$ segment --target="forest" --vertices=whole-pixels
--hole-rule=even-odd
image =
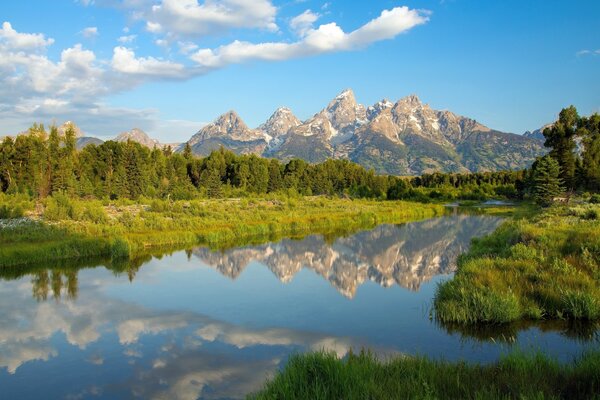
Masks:
[[[347,160],[330,160],[317,164],[310,164],[297,158],[284,163],[278,160],[261,158],[255,155],[237,155],[222,148],[203,158],[195,158],[187,145],[179,154],[168,147],[150,149],[135,142],[123,143],[108,141],[98,146],[89,145],[77,152],[74,130],[69,127],[62,136],[54,126],[47,132],[43,125],[34,124],[27,134],[5,138],[0,145],[0,189],[7,194],[23,194],[42,199],[60,191],[72,197],[86,197],[135,200],[141,197],[179,200],[199,198],[240,197],[281,192],[303,195],[334,195],[359,198],[402,199],[421,200],[451,198],[481,199],[491,196],[517,197],[524,177],[524,171],[487,172],[471,174],[429,174],[414,178],[408,177],[381,176]]]
[[[580,117],[572,106],[561,111],[558,121],[544,132],[549,154],[538,159],[528,171],[479,172],[466,174],[432,173],[416,177],[400,177],[379,175],[347,160],[330,160],[317,164],[311,164],[297,158],[286,162],[249,155],[237,155],[222,148],[203,158],[196,158],[187,144],[179,153],[168,147],[150,149],[132,141],[124,143],[108,141],[100,145],[88,145],[78,152],[74,128],[69,126],[62,136],[54,125],[48,132],[42,124],[34,124],[26,134],[4,138],[0,145],[0,190],[8,194],[26,194],[33,198],[44,198],[60,191],[72,197],[92,197],[100,199],[137,199],[141,197],[178,200],[201,198],[242,197],[280,192],[302,195],[333,195],[358,198],[405,199],[420,201],[462,199],[480,200],[491,197],[512,198],[532,197],[542,205],[564,191],[572,192],[576,190],[596,192],[600,189],[600,116]]]

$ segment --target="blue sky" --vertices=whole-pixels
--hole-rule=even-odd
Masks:
[[[446,109],[475,119],[495,129],[519,133],[553,121],[562,107],[574,104],[582,115],[600,111],[600,2],[596,0],[563,1],[547,0],[514,1],[442,0],[420,1],[204,0],[41,0],[1,3],[0,8],[0,135],[25,130],[32,122],[75,121],[85,132],[103,138],[138,126],[163,142],[186,141],[197,129],[232,108],[253,128],[263,122],[279,106],[289,106],[302,120],[321,110],[341,90],[352,87],[359,102],[369,105],[385,97],[394,101],[413,93],[436,109]]]

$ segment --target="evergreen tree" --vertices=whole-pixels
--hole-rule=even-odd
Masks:
[[[582,118],[580,122],[580,129],[579,133],[583,139],[584,150],[582,156],[581,173],[585,187],[589,190],[596,191],[600,191],[600,114],[595,114],[587,118]]]
[[[544,145],[551,148],[550,155],[558,162],[561,172],[561,178],[568,189],[574,189],[576,185],[576,157],[575,150],[576,146],[575,139],[579,117],[576,109],[573,105],[560,111],[558,121],[551,127],[544,130],[543,134],[546,139]]]
[[[275,192],[283,188],[283,183],[280,162],[274,159],[270,159],[268,167],[268,171],[269,177],[267,191],[270,192]]]
[[[561,173],[559,164],[554,158],[547,154],[546,156],[539,158],[534,164],[532,168],[533,190],[533,197],[536,203],[541,206],[546,207],[552,204],[554,198],[562,192],[562,182],[560,177]]]
[[[186,142],[184,147],[183,154],[184,158],[187,160],[192,160],[193,156],[192,150],[190,145]]]

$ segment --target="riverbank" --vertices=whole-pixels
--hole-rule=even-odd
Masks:
[[[247,397],[254,400],[267,399],[400,399],[414,398],[435,399],[439,398],[450,399],[589,399],[600,398],[600,351],[588,353],[566,364],[560,363],[542,354],[511,353],[492,364],[482,365],[473,363],[437,361],[421,357],[397,357],[387,361],[380,361],[369,353],[352,354],[341,360],[333,353],[318,352],[292,356],[284,369],[265,385],[261,391]]]
[[[395,201],[358,200],[318,197],[291,198],[235,199],[180,201],[153,200],[146,202],[107,202],[71,199],[63,195],[48,199],[42,207],[36,205],[37,214],[29,212],[29,218],[6,220],[0,232],[0,266],[10,266],[61,259],[94,257],[101,256],[115,259],[136,257],[154,248],[173,246],[205,245],[215,248],[227,248],[237,244],[276,240],[284,236],[296,237],[308,234],[344,234],[360,229],[368,229],[382,223],[402,223],[441,215],[446,211],[442,205]]]
[[[438,286],[434,301],[435,317],[443,323],[475,324],[482,323],[507,323],[519,320],[566,319],[595,320],[600,318],[600,206],[593,204],[557,205],[541,212],[521,215],[507,221],[493,234],[474,241],[470,251],[459,258],[457,271],[454,278]]]

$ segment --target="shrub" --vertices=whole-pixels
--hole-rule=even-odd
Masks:
[[[44,212],[44,217],[49,220],[53,221],[57,221],[71,219],[77,219],[80,215],[80,211],[75,203],[65,194],[60,192],[54,194],[46,200],[46,206]]]
[[[600,194],[594,194],[590,197],[589,202],[589,203],[594,204],[600,204]]]

